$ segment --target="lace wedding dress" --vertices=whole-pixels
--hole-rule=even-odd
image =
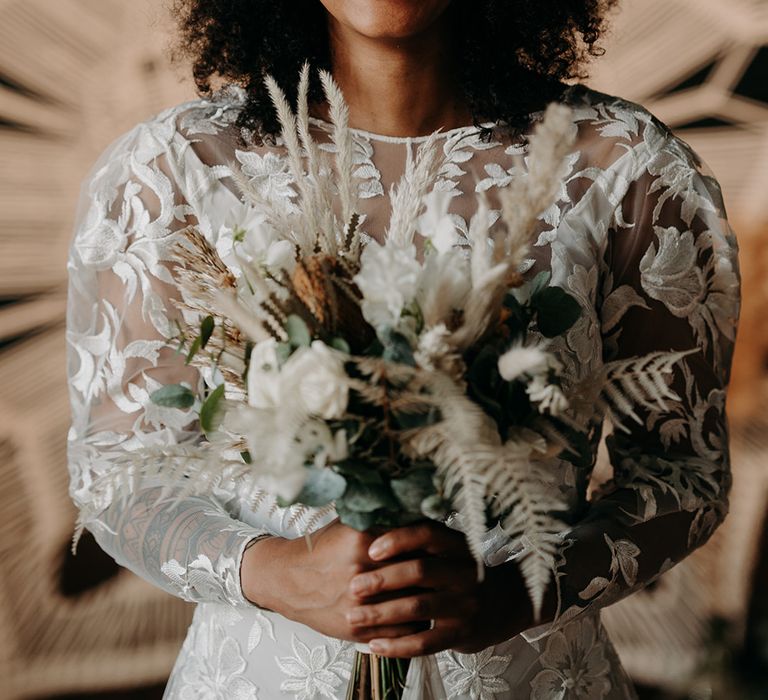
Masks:
[[[673,387],[681,398],[662,413],[637,410],[641,421],[607,439],[614,479],[586,497],[603,420],[595,414],[587,437],[594,456],[580,467],[554,457],[550,469],[569,505],[556,580],[560,603],[558,620],[477,654],[439,653],[437,661],[449,698],[623,700],[635,695],[600,621],[600,609],[643,587],[704,542],[725,516],[730,478],[725,400],[740,305],[740,280],[736,241],[728,226],[718,185],[687,146],[638,105],[576,87],[567,92],[578,136],[558,202],[541,216],[539,237],[523,270],[528,279],[544,269],[584,307],[581,319],[554,347],[572,384],[590,377],[605,361],[640,356],[658,350],[699,348],[676,367]],[[153,405],[149,394],[167,383],[213,381],[186,366],[173,344],[176,293],[169,270],[173,245],[181,228],[196,223],[229,263],[234,231],[258,222],[259,213],[241,203],[231,173],[236,166],[266,195],[293,207],[294,187],[280,144],[255,146],[234,125],[244,95],[230,88],[211,100],[197,100],[165,112],[122,137],[105,153],[89,179],[69,262],[70,288],[67,337],[73,421],[70,436],[71,495],[100,545],[119,563],[172,594],[199,605],[164,695],[171,700],[207,699],[344,698],[354,647],[250,604],[241,591],[238,567],[250,540],[265,533],[293,539],[330,521],[305,508],[281,508],[267,495],[249,509],[235,491],[214,496],[158,500],[159,486],[150,483],[131,495],[94,496],[93,480],[115,468],[120,455],[144,446],[195,441],[200,433],[190,411]],[[481,192],[494,207],[498,190],[525,173],[515,156],[526,155],[525,143],[496,130],[485,140],[474,126],[444,131],[440,141],[444,161],[436,187],[451,193],[455,226],[463,233]],[[423,138],[393,138],[353,130],[364,232],[380,239],[389,214],[388,192]],[[517,545],[491,532],[487,541],[486,561],[492,566],[515,556]],[[314,119],[315,136],[330,150],[329,124]]]

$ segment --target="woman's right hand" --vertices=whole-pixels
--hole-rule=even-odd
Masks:
[[[350,581],[356,575],[381,566],[369,557],[368,549],[375,537],[357,531],[336,521],[311,534],[311,550],[305,538],[290,540],[274,537],[258,540],[244,552],[241,570],[241,584],[245,597],[258,606],[278,613],[334,638],[364,643],[376,638],[398,637],[419,631],[420,625],[408,624],[385,626],[354,626],[347,621],[347,614],[359,605],[359,599],[350,593]]]

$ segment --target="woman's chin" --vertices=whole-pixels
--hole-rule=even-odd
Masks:
[[[400,41],[416,37],[430,28],[441,16],[446,8],[450,4],[450,0],[322,0],[323,5],[334,18],[359,34],[372,39],[387,41]]]

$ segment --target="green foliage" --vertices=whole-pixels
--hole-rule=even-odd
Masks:
[[[407,511],[413,513],[421,513],[423,500],[437,494],[434,482],[434,469],[422,469],[414,470],[399,478],[390,481],[392,491],[400,504]]]
[[[342,523],[356,530],[363,532],[371,529],[378,524],[378,519],[376,514],[371,512],[361,512],[347,509],[341,504],[337,502],[336,507],[337,514]]]
[[[209,341],[215,327],[215,325],[213,317],[209,315],[202,320],[200,330],[200,347],[204,349]]]
[[[290,356],[292,352],[292,347],[290,343],[277,343],[275,350],[278,361],[281,365],[285,363]]]
[[[158,406],[185,409],[191,408],[195,401],[195,394],[187,387],[181,384],[175,384],[162,387],[151,394],[150,400]]]
[[[296,314],[292,314],[287,317],[285,328],[289,338],[289,343],[294,348],[310,346],[311,341],[311,334],[309,328],[304,320]]]
[[[447,517],[451,510],[451,503],[437,492],[428,496],[421,502],[420,507],[421,513],[428,518],[436,520],[442,520]]]
[[[361,512],[372,512],[379,509],[396,510],[399,506],[388,486],[384,483],[380,484],[367,483],[362,481],[348,481],[346,489],[340,501],[346,509]]]
[[[345,478],[330,468],[310,468],[308,472],[307,480],[295,501],[311,507],[322,507],[331,503],[343,495],[347,487],[347,482]]]
[[[207,434],[211,433],[218,428],[223,417],[222,402],[224,395],[225,385],[221,384],[212,392],[209,395],[201,406],[199,419],[202,430]]]
[[[185,360],[185,364],[189,364],[200,349],[201,348],[202,340],[201,336],[197,336],[193,341],[187,353]]]
[[[537,324],[540,331],[546,338],[552,338],[563,334],[573,326],[581,315],[581,308],[576,299],[561,288],[553,286],[539,291],[531,297],[531,306],[536,312]]]
[[[349,345],[345,339],[340,337],[333,337],[330,342],[330,346],[346,354],[351,354],[351,349]]]
[[[392,329],[384,329],[380,334],[380,340],[383,346],[381,357],[388,361],[412,366],[416,366],[416,364],[410,344],[405,336],[398,332]]]

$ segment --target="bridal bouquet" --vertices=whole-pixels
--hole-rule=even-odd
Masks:
[[[346,104],[329,74],[321,73],[333,123],[332,144],[321,147],[310,134],[307,97],[309,71],[303,68],[296,113],[273,79],[266,82],[279,115],[292,178],[293,197],[288,202],[271,200],[240,171],[231,172],[245,198],[263,217],[254,227],[235,231],[233,246],[239,269],[230,269],[197,228],[184,230],[175,277],[180,293],[179,350],[212,381],[201,397],[184,385],[167,386],[152,394],[157,405],[189,407],[199,401],[199,420],[205,439],[179,457],[170,446],[161,470],[185,478],[188,491],[207,492],[226,482],[235,483],[246,499],[268,491],[282,504],[334,510],[342,522],[360,531],[455,515],[475,558],[482,564],[482,540],[490,526],[499,525],[508,537],[523,544],[519,564],[537,612],[552,571],[561,524],[553,514],[564,508],[543,467],[549,457],[581,460],[579,424],[567,413],[571,401],[560,363],[548,347],[549,340],[566,332],[579,318],[580,305],[544,273],[525,283],[519,269],[532,243],[537,217],[555,202],[574,131],[569,109],[552,104],[530,139],[526,173],[500,192],[501,209],[497,223],[482,198],[468,228],[469,247],[463,252],[447,207],[449,197],[434,188],[441,165],[435,134],[421,145],[392,192],[392,214],[383,243],[363,239],[364,218],[356,209],[357,183]],[[607,368],[587,400],[614,411],[632,412],[621,384],[632,385],[631,397],[650,406],[673,395],[662,378],[679,355],[668,353],[643,364],[644,382],[626,368]],[[371,674],[382,689],[401,694],[404,681],[403,668],[382,659]],[[140,467],[144,475],[161,475],[157,454]]]

